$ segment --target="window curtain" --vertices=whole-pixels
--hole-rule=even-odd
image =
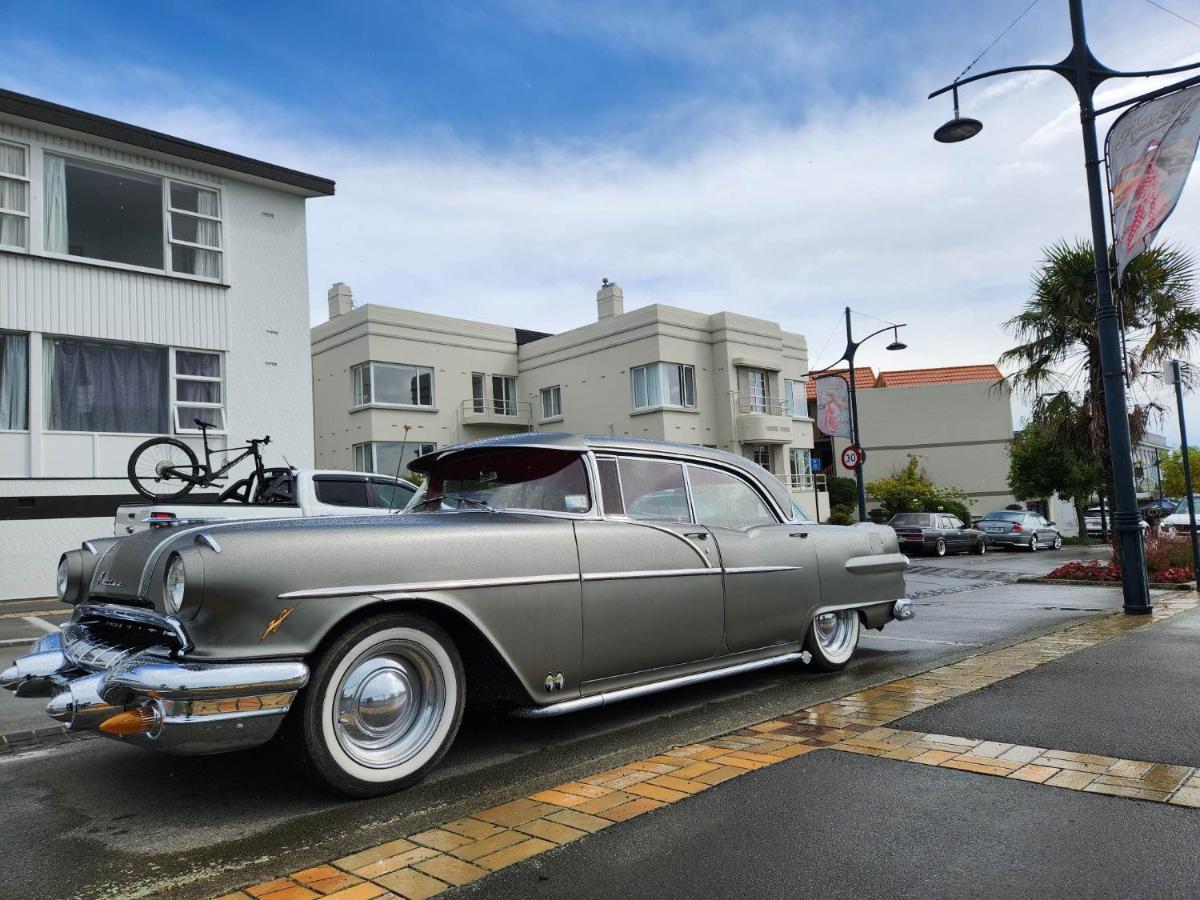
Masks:
[[[0,334],[0,429],[25,430],[28,426],[27,420],[28,374],[28,342],[25,335]]]
[[[66,163],[64,158],[46,154],[43,159],[44,183],[45,251],[66,254],[68,250]]]
[[[47,426],[50,430],[160,434],[169,433],[168,356],[166,349],[147,347],[86,342],[46,338],[44,351],[48,380]]]

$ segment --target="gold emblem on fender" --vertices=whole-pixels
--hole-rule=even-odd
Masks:
[[[294,611],[296,607],[285,607],[272,619],[266,625],[259,639],[261,643],[277,632],[284,622]]]

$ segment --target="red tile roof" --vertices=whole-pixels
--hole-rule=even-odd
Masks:
[[[859,390],[870,388],[876,386],[876,373],[869,367],[859,367],[855,370],[855,388]],[[816,400],[815,378],[831,375],[839,375],[846,380],[847,370],[839,370],[816,373],[815,377],[810,377],[807,386],[807,396],[809,400]]]
[[[875,386],[880,387],[906,387],[963,382],[996,382],[1002,380],[1003,374],[995,365],[989,364],[920,369],[881,372]]]

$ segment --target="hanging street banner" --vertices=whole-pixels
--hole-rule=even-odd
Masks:
[[[1196,154],[1200,131],[1200,84],[1135,106],[1119,117],[1110,130],[1106,140],[1118,281],[1131,260],[1148,248],[1179,199]]]
[[[818,377],[815,381],[817,402],[817,425],[821,432],[830,437],[851,437],[850,418],[850,410],[848,396],[848,382],[840,375]]]

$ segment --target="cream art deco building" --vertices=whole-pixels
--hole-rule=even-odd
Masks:
[[[822,477],[809,474],[814,433],[804,394],[809,360],[804,336],[785,331],[776,323],[729,312],[708,314],[657,304],[625,312],[621,287],[606,280],[596,295],[596,321],[555,335],[373,304],[354,307],[349,286],[339,283],[329,290],[329,320],[311,330],[316,466],[395,473],[415,456],[445,445],[525,430],[627,435],[692,443],[730,450],[760,463],[789,486],[797,502],[811,514],[827,515],[829,504]]]

